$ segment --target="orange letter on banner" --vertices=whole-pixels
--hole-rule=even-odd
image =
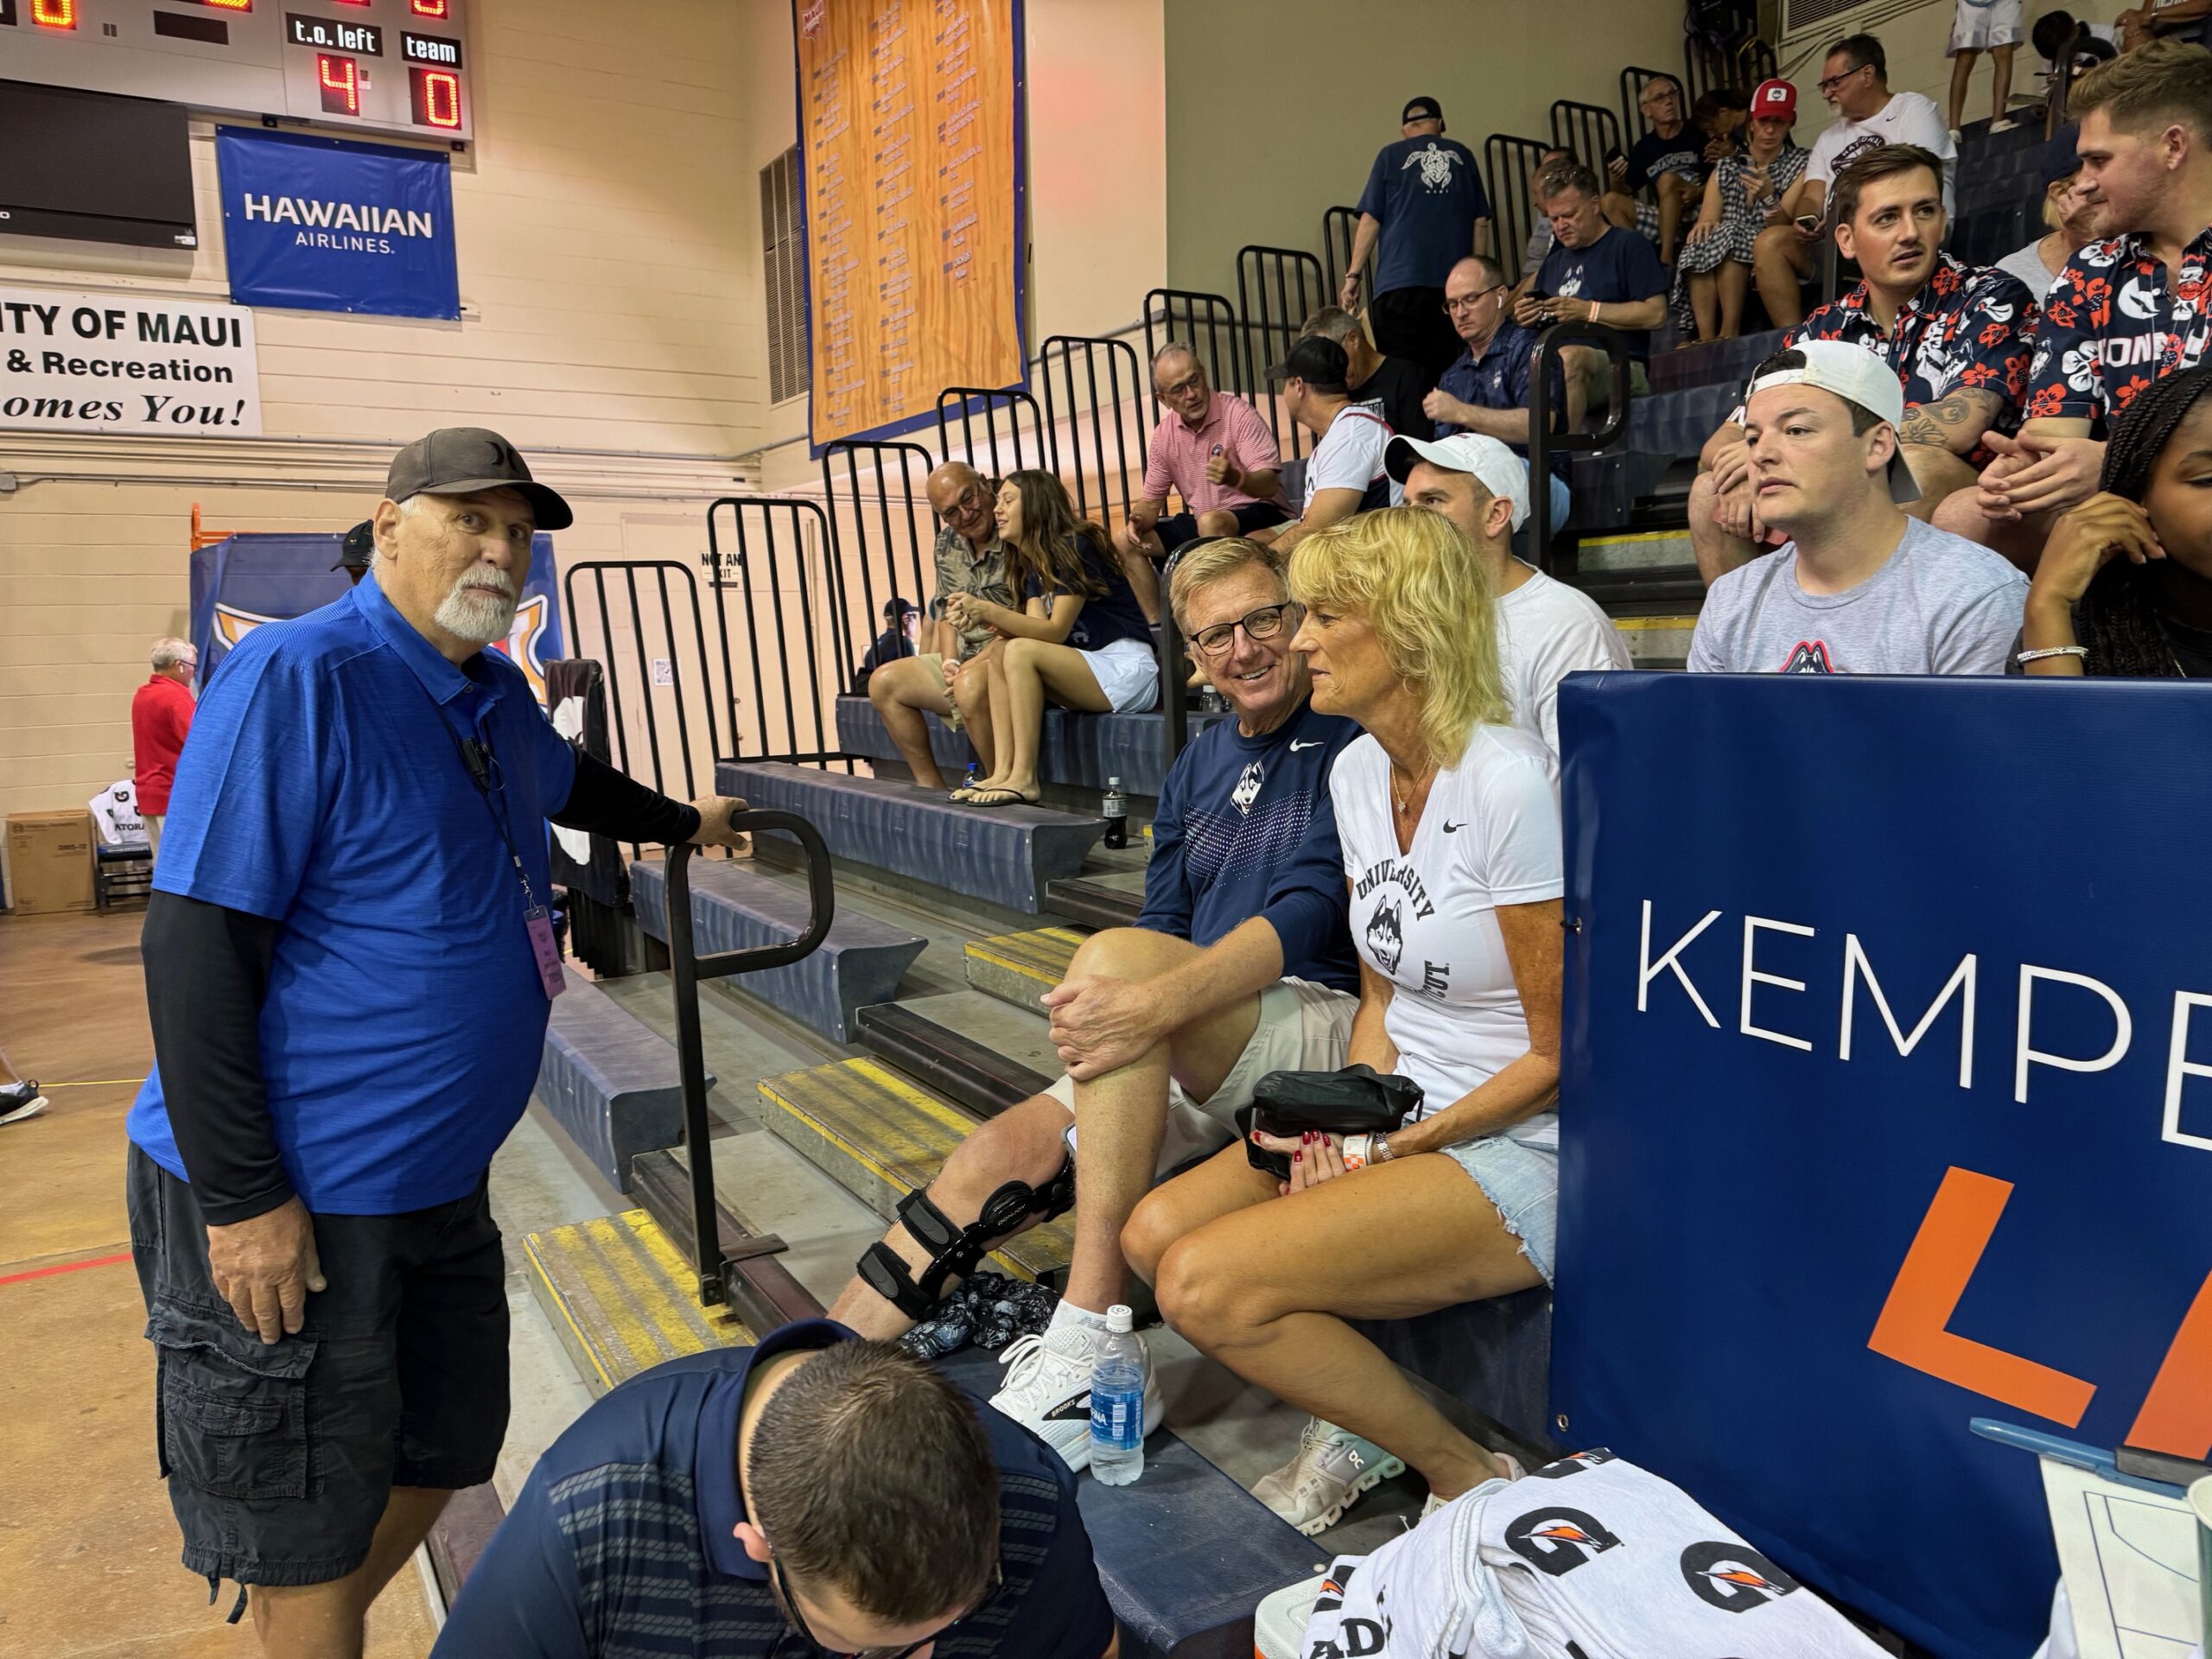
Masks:
[[[2212,1451],[2212,1276],[2208,1276],[2179,1328],[2126,1441],[2128,1445],[2175,1455],[2194,1461],[2203,1461]]]
[[[1946,1328],[1974,1272],[2012,1191],[2012,1184],[1954,1166],[1948,1169],[1896,1279],[1868,1344],[1871,1349],[1911,1368],[2070,1427],[2079,1424],[2094,1392],[2094,1385],[1997,1348],[1951,1333]]]

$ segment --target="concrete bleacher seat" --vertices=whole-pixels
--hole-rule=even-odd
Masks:
[[[1310,1576],[1326,1553],[1294,1530],[1236,1483],[1168,1430],[1147,1437],[1144,1472],[1134,1484],[1112,1488],[1079,1476],[1076,1493],[1109,1603],[1123,1629],[1123,1659],[1247,1659],[1254,1653],[1253,1619],[1258,1603],[1278,1588]],[[969,1348],[938,1363],[970,1391],[986,1397],[998,1388],[1001,1374],[994,1355]]]
[[[1125,793],[1156,797],[1166,775],[1165,716],[1160,713],[1091,714],[1049,708],[1045,713],[1039,766],[1044,781],[1070,787],[1103,791],[1109,779],[1119,777]],[[839,746],[848,753],[887,760],[898,760],[899,753],[874,707],[867,698],[847,696],[838,699],[836,715]],[[933,715],[925,715],[933,754],[949,778],[961,772],[973,757],[966,741]],[[1189,716],[1189,734],[1194,738],[1214,716],[1193,711]]]
[[[781,763],[724,761],[716,766],[717,786],[721,793],[743,797],[753,805],[794,811],[814,823],[834,856],[1032,914],[1042,911],[1048,881],[1076,874],[1107,828],[1103,819],[1031,806],[978,809],[953,804],[941,793],[908,785]]]
[[[564,965],[566,993],[553,1001],[535,1093],[577,1148],[620,1192],[631,1190],[632,1160],[638,1154],[675,1146],[682,1140],[683,1109],[677,1057],[673,1046],[570,966]]]
[[[838,913],[820,948],[795,963],[747,975],[736,983],[745,993],[759,997],[836,1041],[850,1041],[860,1007],[891,999],[901,976],[926,945],[925,938],[848,909]],[[700,859],[690,866],[695,948],[702,957],[792,940],[805,930],[809,909],[807,897],[737,861]],[[666,875],[658,860],[640,860],[630,868],[632,896],[639,924],[649,936],[667,942]]]
[[[1752,369],[1764,358],[1781,347],[1784,330],[1771,329],[1735,338],[1703,342],[1675,351],[1654,354],[1650,365],[1650,378],[1654,397],[1703,386],[1732,385],[1740,388]]]
[[[1740,401],[1743,379],[1737,378],[1639,398],[1631,406],[1628,435],[1630,448],[1647,454],[1680,458],[1697,455],[1717,427],[1731,415]]]

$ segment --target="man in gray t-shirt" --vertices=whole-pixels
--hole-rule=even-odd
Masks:
[[[1691,671],[1930,674],[2001,674],[2019,631],[2028,580],[2001,556],[1907,517],[1898,503],[1916,499],[1917,488],[1899,454],[1896,428],[1904,413],[1898,381],[1871,353],[1841,341],[1809,341],[1772,355],[1755,371],[1746,391],[1745,435],[1761,519],[1794,539],[1715,581],[1708,593],[1690,646]]]

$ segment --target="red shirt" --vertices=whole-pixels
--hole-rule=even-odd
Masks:
[[[168,812],[176,763],[190,727],[196,703],[188,688],[157,672],[136,693],[131,710],[135,781],[140,813],[162,817]]]

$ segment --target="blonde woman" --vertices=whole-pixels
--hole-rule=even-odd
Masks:
[[[1351,716],[1366,733],[1344,749],[1331,776],[1363,982],[1346,1060],[1412,1077],[1426,1093],[1417,1117],[1351,1161],[1336,1135],[1261,1141],[1294,1160],[1287,1184],[1252,1168],[1237,1145],[1148,1195],[1123,1234],[1127,1259],[1154,1284],[1169,1325],[1238,1374],[1314,1414],[1297,1459],[1255,1489],[1272,1508],[1309,1534],[1332,1523],[1384,1466],[1401,1459],[1427,1479],[1432,1506],[1516,1469],[1457,1430],[1349,1320],[1404,1318],[1548,1283],[1552,1274],[1557,1182],[1556,1113],[1561,967],[1561,844],[1555,768],[1543,743],[1509,723],[1488,569],[1448,519],[1421,509],[1370,512],[1307,538],[1294,554],[1289,585],[1307,613],[1291,646],[1308,659],[1315,711]],[[1363,1439],[1383,1455],[1347,1455]]]

